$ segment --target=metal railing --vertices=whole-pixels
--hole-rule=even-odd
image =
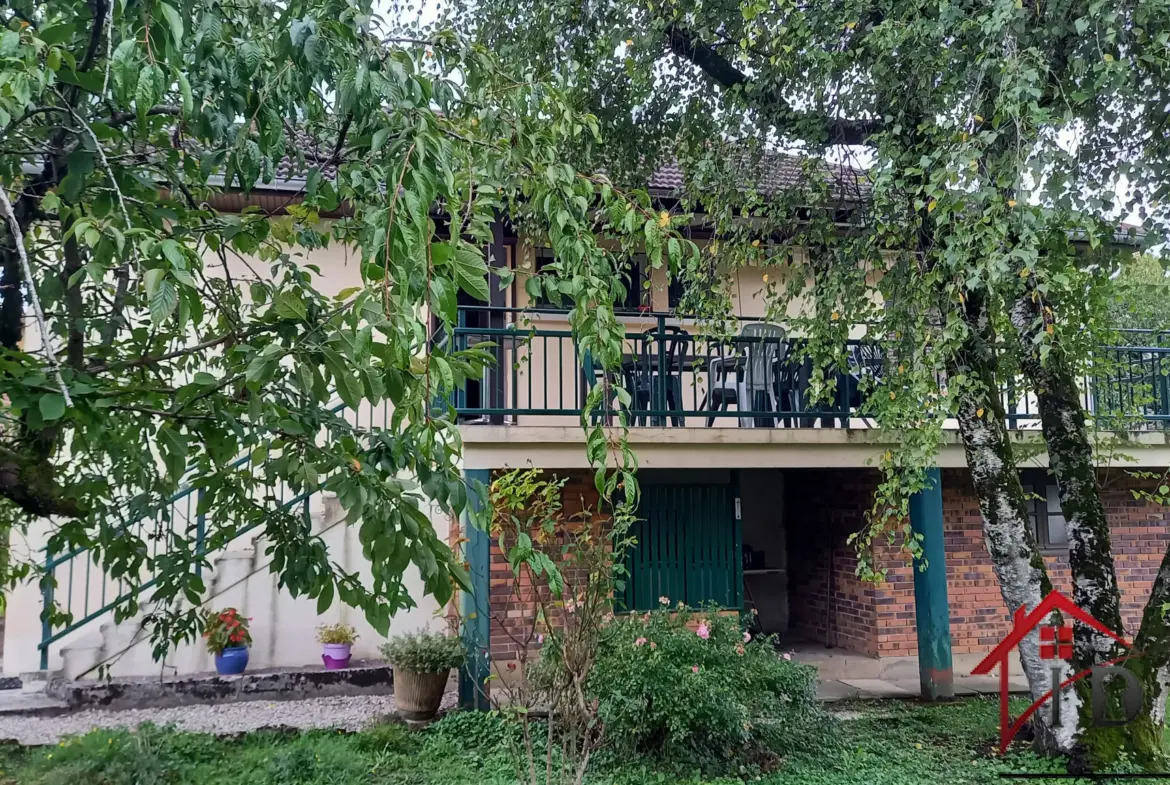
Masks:
[[[604,372],[588,353],[580,351],[567,327],[541,327],[542,319],[555,319],[564,312],[463,306],[451,337],[455,351],[480,345],[495,358],[482,377],[454,392],[451,402],[463,422],[549,424],[577,423],[589,391],[601,385],[603,406],[594,416],[612,421],[623,411],[631,426],[710,427],[874,427],[866,416],[865,395],[883,371],[883,359],[872,343],[848,341],[845,365],[836,372],[836,390],[830,403],[814,403],[810,394],[811,362],[800,358],[799,340],[766,328],[741,329],[740,334],[717,341],[687,332],[673,314],[628,314],[621,370]],[[194,477],[150,515],[129,514],[124,530],[150,546],[150,554],[139,553],[144,568],[138,580],[112,580],[103,569],[101,552],[81,547],[58,553],[44,547],[40,665],[47,670],[51,645],[116,610],[157,584],[156,558],[173,545],[191,543],[199,565],[209,557],[206,514],[200,509],[200,478]],[[1084,404],[1100,421],[1125,423],[1125,427],[1169,427],[1170,411],[1170,332],[1132,331],[1123,334],[1136,344],[1102,347],[1094,358],[1095,373],[1083,383]],[[1003,392],[1008,427],[1038,427],[1034,396],[1011,387]],[[277,487],[275,511],[287,511],[303,504],[305,516],[316,492],[296,493]],[[346,414],[373,429],[388,425],[389,405]],[[259,520],[234,533],[234,539],[244,538],[264,522]],[[615,389],[620,385],[630,393],[629,406],[620,405]],[[245,455],[227,468],[242,469],[251,460]],[[339,404],[330,410],[335,414],[346,409]],[[743,325],[759,324],[745,317]]]
[[[42,598],[41,639],[38,645],[41,670],[47,669],[52,645],[101,618],[115,614],[119,608],[158,584],[158,556],[174,549],[190,547],[197,560],[194,568],[197,574],[202,572],[202,563],[215,554],[208,546],[208,524],[206,512],[200,508],[203,494],[199,477],[192,477],[173,495],[147,515],[130,513],[122,530],[140,543],[149,543],[149,553],[134,554],[142,563],[138,580],[112,578],[103,568],[101,550],[82,547],[56,553],[50,544],[44,547],[43,574],[40,583]],[[311,502],[321,491],[296,492],[285,486],[264,489],[265,496],[275,502],[272,512],[287,512],[302,505],[304,515],[308,515]],[[385,403],[377,407],[364,407],[358,414],[340,404],[330,407],[329,414],[345,413],[358,425],[371,429],[388,427],[390,406]],[[231,542],[220,544],[219,551],[252,533],[265,522],[257,519],[233,533]],[[226,471],[242,470],[252,459],[246,454],[227,466]]]
[[[464,423],[576,424],[591,390],[603,386],[603,407],[594,416],[614,423],[621,412],[632,427],[875,427],[865,397],[885,371],[880,346],[863,340],[847,340],[844,363],[834,371],[834,391],[827,402],[812,394],[813,362],[803,356],[801,340],[752,318],[739,318],[739,335],[718,339],[686,331],[687,321],[666,313],[627,314],[621,369],[604,372],[588,353],[580,350],[567,325],[556,324],[565,313],[553,310],[463,306],[452,338],[455,349],[483,346],[494,356],[494,373],[482,384],[472,383],[455,395],[455,410]],[[1104,424],[1146,429],[1170,420],[1170,332],[1126,331],[1121,336],[1135,345],[1105,346],[1093,357],[1095,373],[1082,381],[1082,404]],[[1036,398],[1019,382],[1003,390],[1004,416],[1010,428],[1039,428]],[[619,385],[629,393],[629,405],[620,404],[614,391]]]

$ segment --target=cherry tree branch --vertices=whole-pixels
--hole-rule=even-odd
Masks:
[[[884,125],[880,119],[846,119],[793,110],[779,94],[763,97],[761,108],[776,125],[781,132],[800,123],[813,123],[822,127],[824,138],[833,143],[845,145],[865,145],[871,136],[883,130]],[[725,89],[755,87],[754,81],[735,66],[715,48],[687,28],[671,23],[664,31],[667,46],[673,54],[696,65],[709,77]]]
[[[50,335],[35,284],[24,243],[24,238],[14,210],[8,197],[6,188],[0,187],[0,208],[2,208],[15,244],[18,257],[20,261],[24,277],[28,284],[28,290],[41,338],[46,359],[57,381],[66,405],[72,407],[72,401],[66,384],[62,376],[59,364],[51,347]]]

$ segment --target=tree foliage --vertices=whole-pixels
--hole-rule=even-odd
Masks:
[[[1148,254],[1135,257],[1119,271],[1116,281],[1116,291],[1107,306],[1109,323],[1119,328],[1162,331],[1170,327],[1170,279],[1160,257]]]
[[[0,252],[0,523],[19,531],[41,516],[52,518],[51,555],[91,549],[109,578],[129,586],[118,617],[132,615],[147,598],[157,645],[195,633],[194,604],[206,590],[198,565],[254,528],[285,588],[327,607],[337,598],[359,608],[383,632],[393,612],[413,605],[401,578],[411,564],[440,604],[468,580],[463,567],[429,522],[428,505],[458,516],[470,492],[459,473],[460,442],[447,396],[491,357],[482,349],[456,350],[443,337],[456,320],[457,294],[487,299],[491,224],[502,214],[550,238],[563,261],[559,282],[584,305],[572,318],[580,343],[602,363],[620,364],[620,329],[612,313],[621,249],[664,240],[672,229],[651,213],[645,193],[616,191],[606,179],[563,163],[595,143],[597,121],[521,69],[507,74],[486,51],[442,30],[422,37],[393,37],[367,1],[329,0],[213,2],[209,0],[17,0],[0,12],[0,175],[6,190]],[[301,500],[318,491],[336,495],[359,536],[374,579],[370,585],[332,562]],[[304,183],[274,214],[251,206],[237,213],[214,209],[216,193],[253,191],[290,176]],[[360,265],[361,286],[326,292],[310,252],[342,244]],[[598,427],[589,436],[601,486],[612,490],[621,479],[604,471],[609,445]],[[197,491],[198,510],[182,516],[167,500],[183,487]],[[10,582],[37,575],[37,564],[16,562],[4,575]],[[43,311],[45,341],[32,314]],[[132,590],[151,579],[149,596]]]
[[[1170,9],[1162,0],[1118,4],[1090,0],[965,2],[664,2],[592,3],[491,0],[455,6],[452,16],[506,59],[562,78],[578,108],[598,113],[607,144],[596,152],[617,178],[633,178],[673,157],[687,174],[682,204],[706,215],[713,236],[702,263],[679,270],[695,291],[689,305],[717,323],[729,313],[729,275],[746,263],[766,267],[768,314],[807,338],[802,351],[815,362],[813,390],[828,396],[845,357],[845,339],[860,326],[885,359],[883,373],[869,384],[868,403],[879,423],[899,443],[881,458],[885,475],[860,544],[864,571],[880,579],[881,568],[867,559],[870,543],[888,539],[919,552],[907,522],[907,501],[936,457],[946,420],[957,421],[982,511],[986,536],[1007,607],[1034,606],[1051,587],[1030,529],[1001,391],[1009,381],[1034,392],[1069,531],[1075,601],[1113,629],[1121,628],[1120,601],[1077,378],[1089,367],[1093,347],[1107,332],[1117,253],[1164,237],[1167,223],[1165,115]],[[793,154],[805,172],[797,183],[765,193],[761,187],[770,157]],[[1047,748],[1069,750],[1077,737],[1074,707],[1088,702],[1066,690],[1065,728],[1039,728]],[[1080,671],[1109,653],[1110,641],[1080,628],[1072,666]],[[1036,698],[1048,679],[1031,638],[1020,650]],[[1106,758],[1128,743],[1148,762],[1152,748],[1135,737],[1089,747]],[[1145,235],[1117,230],[1118,218],[1135,211],[1142,218]],[[862,181],[826,162],[852,160],[865,170]],[[1160,578],[1149,601],[1160,608],[1167,585]],[[1150,709],[1158,707],[1160,690],[1151,682]]]

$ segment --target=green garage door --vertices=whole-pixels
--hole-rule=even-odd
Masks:
[[[672,604],[682,601],[693,607],[709,603],[729,608],[740,608],[742,604],[742,542],[741,525],[735,514],[733,493],[730,485],[699,484],[643,485],[637,524],[633,526],[632,533],[637,542],[630,552],[625,600],[626,610],[647,610],[660,607],[658,598],[666,596]]]

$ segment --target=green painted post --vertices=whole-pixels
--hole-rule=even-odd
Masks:
[[[487,710],[491,707],[488,699],[486,679],[490,674],[490,614],[489,610],[490,534],[472,522],[472,516],[482,510],[485,501],[477,491],[479,484],[486,489],[492,479],[490,470],[464,470],[468,493],[468,507],[462,517],[462,534],[467,541],[464,545],[464,552],[468,563],[473,592],[462,594],[462,633],[468,654],[467,663],[460,673],[459,688],[460,706],[465,709]]]
[[[53,633],[52,624],[50,618],[54,604],[53,552],[50,546],[45,547],[45,573],[41,580],[42,600],[42,638],[40,646],[40,653],[39,670],[48,671],[49,651],[49,641]]]
[[[917,558],[914,563],[914,581],[921,696],[928,700],[946,700],[954,697],[952,656],[943,529],[941,478],[939,470],[935,468],[927,471],[928,487],[913,496],[910,501],[910,516],[913,533],[920,536],[926,567]]]

